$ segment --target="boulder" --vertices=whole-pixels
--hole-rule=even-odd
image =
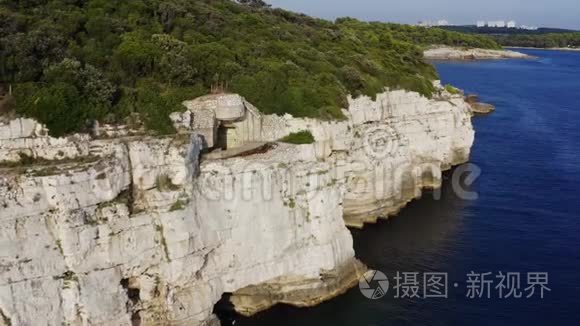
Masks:
[[[478,102],[479,100],[479,96],[476,94],[469,94],[465,97],[465,101],[470,104],[473,104]]]
[[[473,113],[478,114],[488,114],[494,111],[495,111],[495,106],[485,103],[478,102],[474,103],[470,103],[471,107]]]

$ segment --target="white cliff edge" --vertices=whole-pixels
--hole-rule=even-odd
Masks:
[[[264,115],[238,95],[214,95],[186,102],[187,111],[171,115],[181,133],[165,137],[136,136],[93,140],[83,134],[59,139],[48,137],[45,128],[31,119],[19,119],[0,125],[0,325],[160,325],[199,325],[220,324],[212,310],[224,293],[230,293],[237,312],[250,315],[278,303],[309,307],[336,296],[356,284],[366,267],[356,259],[348,226],[358,227],[392,215],[421,193],[422,188],[440,186],[442,171],[468,160],[474,137],[469,106],[460,95],[448,94],[441,86],[435,100],[402,90],[380,93],[375,100],[366,97],[350,99],[345,121],[326,122],[310,119]],[[221,159],[199,154],[222,147],[229,150],[255,144],[259,150]],[[282,136],[309,129],[317,142],[304,145],[276,143]]]
[[[474,48],[468,48],[448,47],[439,47],[428,49],[424,51],[424,57],[429,60],[486,60],[509,59],[531,59],[535,57],[520,52],[509,50],[498,50]]]

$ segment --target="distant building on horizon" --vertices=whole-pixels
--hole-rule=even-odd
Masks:
[[[496,28],[508,28],[512,29],[518,28],[516,29],[531,30],[538,30],[538,27],[525,25],[517,26],[517,24],[515,20],[511,20],[506,22],[501,20],[495,21],[483,21],[481,20],[476,22],[477,29],[478,28],[483,28],[487,27]]]
[[[505,28],[506,26],[506,22],[504,21],[488,21],[487,26],[490,27],[501,28]]]
[[[424,27],[443,26],[450,26],[450,24],[448,20],[442,19],[441,20],[433,21],[428,20],[424,21],[420,21],[415,25],[418,26]]]
[[[538,27],[533,26],[522,25],[518,28],[522,29],[527,30],[538,30]]]

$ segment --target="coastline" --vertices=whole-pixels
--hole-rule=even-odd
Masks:
[[[499,50],[475,48],[463,48],[444,46],[440,46],[424,50],[424,57],[428,60],[458,60],[462,61],[483,60],[515,59],[533,59],[533,56],[527,54],[509,50]]]
[[[495,312],[488,317],[498,324],[567,323],[577,312],[563,313],[570,304],[580,305],[580,296],[575,288],[567,285],[575,282],[576,274],[570,271],[570,259],[577,263],[580,253],[568,241],[554,240],[554,234],[544,231],[553,227],[567,239],[575,239],[580,229],[573,215],[565,215],[571,208],[561,200],[568,200],[578,207],[574,192],[553,193],[551,185],[577,185],[576,173],[564,178],[547,173],[551,168],[549,155],[556,145],[566,163],[558,166],[576,170],[577,153],[567,146],[572,135],[578,137],[579,131],[573,126],[579,113],[574,107],[574,98],[566,95],[578,89],[579,79],[574,77],[579,68],[580,56],[561,52],[537,52],[550,63],[541,65],[533,61],[500,61],[478,64],[437,63],[437,70],[444,81],[461,88],[478,92],[484,101],[501,94],[501,100],[496,101],[500,115],[476,118],[476,145],[470,160],[485,170],[471,190],[480,193],[478,200],[465,202],[454,196],[452,186],[448,182],[437,201],[427,194],[396,218],[367,228],[355,236],[358,258],[376,269],[397,271],[414,270],[442,270],[463,280],[465,270],[470,268],[523,270],[531,268],[559,271],[559,282],[544,300],[524,300],[484,299],[485,304],[474,306],[474,301],[465,299],[466,288],[450,289],[451,296],[445,302],[432,299],[410,303],[404,300],[390,300],[395,293],[391,287],[386,298],[376,301],[363,299],[357,289],[316,309],[299,309],[280,307],[250,319],[237,318],[235,326],[293,326],[296,320],[311,325],[321,324],[353,326],[361,324],[360,319],[367,325],[395,325],[408,317],[412,308],[419,306],[413,313],[412,320],[416,325],[432,324],[435,315],[439,324],[469,323],[475,314],[484,315]],[[561,87],[551,89],[552,94],[538,96],[537,80],[562,80]],[[519,259],[509,259],[529,251],[539,240],[556,246],[539,251],[538,255],[524,255]],[[534,182],[520,182],[516,175],[530,180],[543,173],[550,178],[542,180],[543,188]],[[541,223],[522,233],[521,226],[531,218]],[[538,157],[546,158],[547,165],[539,164]],[[531,105],[525,98],[535,98],[538,102]],[[501,255],[493,256],[498,247],[503,250]],[[532,113],[534,120],[521,118]],[[508,183],[510,187],[497,191]],[[532,127],[538,132],[529,133]]]
[[[506,49],[525,49],[540,50],[559,51],[578,52],[580,52],[580,48],[549,48],[529,47],[523,47],[511,46],[507,46],[503,48]]]

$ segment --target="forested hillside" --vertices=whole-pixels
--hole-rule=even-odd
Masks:
[[[521,35],[499,36],[495,36],[495,40],[505,46],[537,47],[538,48],[560,48],[569,47],[576,48],[580,47],[580,32],[574,33],[561,33],[537,35]]]
[[[474,35],[487,36],[503,46],[514,46],[527,47],[548,48],[569,47],[576,48],[580,47],[580,32],[571,30],[552,28],[540,28],[536,30],[528,30],[516,28],[503,28],[467,26],[446,26],[436,28],[442,30],[459,32]]]
[[[454,31],[462,33],[481,35],[488,35],[492,36],[499,35],[534,35],[555,34],[570,33],[577,32],[574,30],[558,28],[551,28],[541,27],[537,29],[529,29],[501,27],[478,27],[474,25],[455,25],[453,26],[440,26],[436,28],[450,31]]]
[[[90,121],[120,122],[137,112],[148,129],[161,133],[173,132],[166,114],[179,108],[182,100],[208,93],[212,88],[240,93],[264,112],[340,120],[347,94],[373,96],[387,86],[414,90],[429,96],[436,73],[430,65],[424,62],[420,45],[433,43],[479,47],[497,47],[496,43],[484,37],[384,23],[366,23],[346,18],[331,22],[268,7],[262,1],[196,0],[0,0],[0,88],[12,87],[14,96],[9,105],[17,114],[34,117],[47,124],[56,136],[86,129]]]

